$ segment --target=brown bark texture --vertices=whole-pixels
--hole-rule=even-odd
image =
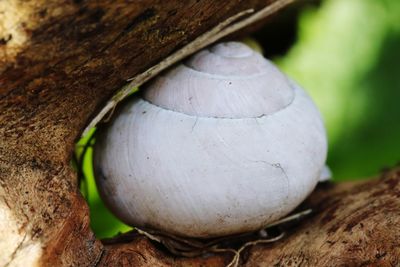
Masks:
[[[301,205],[300,209],[310,208],[314,211],[310,216],[302,220],[299,224],[289,227],[284,238],[277,242],[269,244],[261,244],[250,247],[241,254],[240,266],[253,267],[260,266],[400,266],[400,169],[384,173],[380,178],[369,181],[337,184],[330,183],[320,184],[308,199]],[[129,238],[128,243],[122,235],[109,242],[99,264],[101,266],[108,266],[113,263],[122,266],[225,266],[230,263],[233,256],[231,252],[206,257],[190,258],[174,258],[162,252],[145,238],[140,236]]]
[[[142,74],[220,23],[245,10],[254,9],[255,12],[278,2],[278,0],[220,1],[201,0],[195,1],[113,1],[12,0],[0,2],[0,266],[222,266],[230,262],[230,253],[193,258],[177,258],[167,253],[143,237],[136,237],[128,242],[103,244],[96,239],[89,227],[89,210],[78,190],[76,173],[70,164],[75,142],[88,124],[116,92],[127,83],[128,79]],[[327,186],[314,193],[307,205],[314,207],[314,215],[276,244],[255,246],[247,250],[241,262],[244,266],[351,265],[367,265],[394,266],[399,264],[400,253],[399,248],[400,198],[399,172],[393,171],[380,180],[344,189],[340,186]]]

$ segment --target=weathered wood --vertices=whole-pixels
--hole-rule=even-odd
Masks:
[[[70,165],[74,143],[90,120],[95,116],[109,98],[131,78],[147,70],[200,35],[229,18],[245,10],[252,9],[256,11],[277,1],[273,0],[225,1],[158,1],[154,0],[138,1],[59,1],[41,0],[29,1],[13,0],[0,2],[0,265],[20,265],[31,266],[37,263],[50,266],[92,266],[99,260],[104,247],[95,238],[89,228],[87,206],[77,190],[76,175]]]
[[[218,24],[243,11],[250,9],[257,11],[279,0],[215,1],[206,0],[194,1],[88,1],[12,0],[0,2],[0,266],[119,266],[197,266],[202,265],[221,266],[229,262],[231,255],[227,254],[203,258],[183,259],[175,258],[153,246],[147,239],[140,237],[129,243],[104,245],[95,238],[89,227],[88,207],[78,191],[76,174],[69,164],[75,142],[85,127],[117,90],[126,84],[126,80],[146,71]],[[319,195],[311,205],[321,209],[317,214],[284,240],[272,246],[257,246],[246,253],[248,266],[260,265],[269,266],[273,264],[294,265],[302,258],[304,263],[324,263],[329,265],[328,259],[341,263],[361,263],[398,264],[399,252],[395,239],[400,240],[394,226],[399,224],[399,188],[395,178],[387,178],[379,182],[371,182],[347,192],[329,188],[325,196]],[[353,260],[343,255],[348,249],[355,255]],[[365,221],[362,227],[355,225],[356,219]],[[361,211],[369,214],[367,219],[357,214]],[[350,245],[362,240],[358,247]],[[289,264],[287,254],[294,260]],[[320,245],[326,250],[320,252]]]
[[[381,179],[366,182],[337,184],[321,184],[301,206],[313,209],[313,215],[305,219],[297,226],[287,233],[286,237],[275,243],[257,245],[249,248],[242,255],[242,266],[252,267],[257,266],[400,266],[400,170],[396,169],[383,175]],[[112,241],[106,248],[105,252],[100,262],[100,266],[108,266],[117,262],[119,266],[223,266],[229,263],[233,253],[228,253],[188,259],[173,257],[156,249],[152,243],[143,237],[137,236],[130,242],[124,241],[124,235]]]

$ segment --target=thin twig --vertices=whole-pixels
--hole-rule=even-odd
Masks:
[[[240,12],[224,21],[209,31],[201,35],[184,47],[173,53],[158,64],[139,74],[132,78],[128,79],[129,83],[120,89],[109,101],[96,117],[92,120],[82,134],[84,135],[92,128],[96,126],[98,122],[100,122],[106,114],[130,93],[133,88],[138,87],[153,77],[173,64],[201,49],[230,34],[253,23],[269,16],[281,9],[296,1],[297,0],[278,0],[255,13],[253,9],[250,9]],[[239,19],[243,17],[246,17],[240,21]],[[247,16],[251,13],[255,14]]]
[[[164,245],[165,248],[171,253],[177,256],[192,257],[199,256],[208,253],[222,253],[229,252],[235,254],[228,266],[231,267],[237,267],[240,261],[241,252],[248,247],[258,244],[269,243],[275,242],[281,239],[286,235],[282,230],[278,236],[272,236],[267,232],[272,228],[285,225],[287,222],[298,221],[311,213],[310,209],[291,215],[267,225],[258,231],[236,235],[233,235],[220,238],[216,238],[211,240],[205,240],[193,238],[187,238],[176,236],[172,234],[165,233],[161,231],[149,229],[144,230],[136,228],[137,232],[147,237],[152,240]],[[240,243],[240,248],[236,249],[227,246]],[[261,230],[267,234],[261,235],[255,233],[260,233]]]

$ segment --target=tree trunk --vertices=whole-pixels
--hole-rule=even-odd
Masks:
[[[118,101],[111,101],[107,109],[103,109],[109,99],[133,77],[134,85],[139,85],[169,65],[216,39],[246,26],[250,23],[262,19],[290,1],[286,0],[214,1],[209,0],[191,1],[86,1],[13,0],[0,2],[0,266],[119,266],[139,266],[202,265],[221,266],[229,262],[230,254],[193,258],[176,258],[158,249],[144,237],[137,237],[128,243],[116,243],[105,245],[95,238],[89,227],[89,211],[77,188],[77,176],[70,164],[74,144],[84,129],[103,108],[102,116]],[[246,255],[244,264],[269,266],[274,265],[330,265],[334,263],[396,265],[400,256],[398,241],[400,237],[395,226],[400,225],[398,173],[394,171],[381,180],[344,190],[339,186],[330,186],[315,193],[308,204],[316,209],[315,214],[281,241],[270,246],[255,246]]]

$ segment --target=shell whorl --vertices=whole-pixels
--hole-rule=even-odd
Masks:
[[[294,97],[293,89],[289,80],[270,62],[244,44],[236,42],[219,43],[210,48],[198,52],[183,63],[165,72],[147,86],[144,92],[144,99],[159,107],[193,116],[225,118],[251,118],[272,114],[289,105]]]
[[[239,43],[224,43],[200,52],[148,84],[148,88],[143,93],[144,99],[133,98],[118,109],[107,126],[98,131],[94,151],[94,169],[99,190],[107,205],[119,218],[129,225],[154,229],[180,236],[208,238],[254,231],[286,215],[302,202],[316,185],[326,158],[327,147],[325,130],[317,109],[305,92],[294,82],[288,79],[269,62],[246,46]]]

